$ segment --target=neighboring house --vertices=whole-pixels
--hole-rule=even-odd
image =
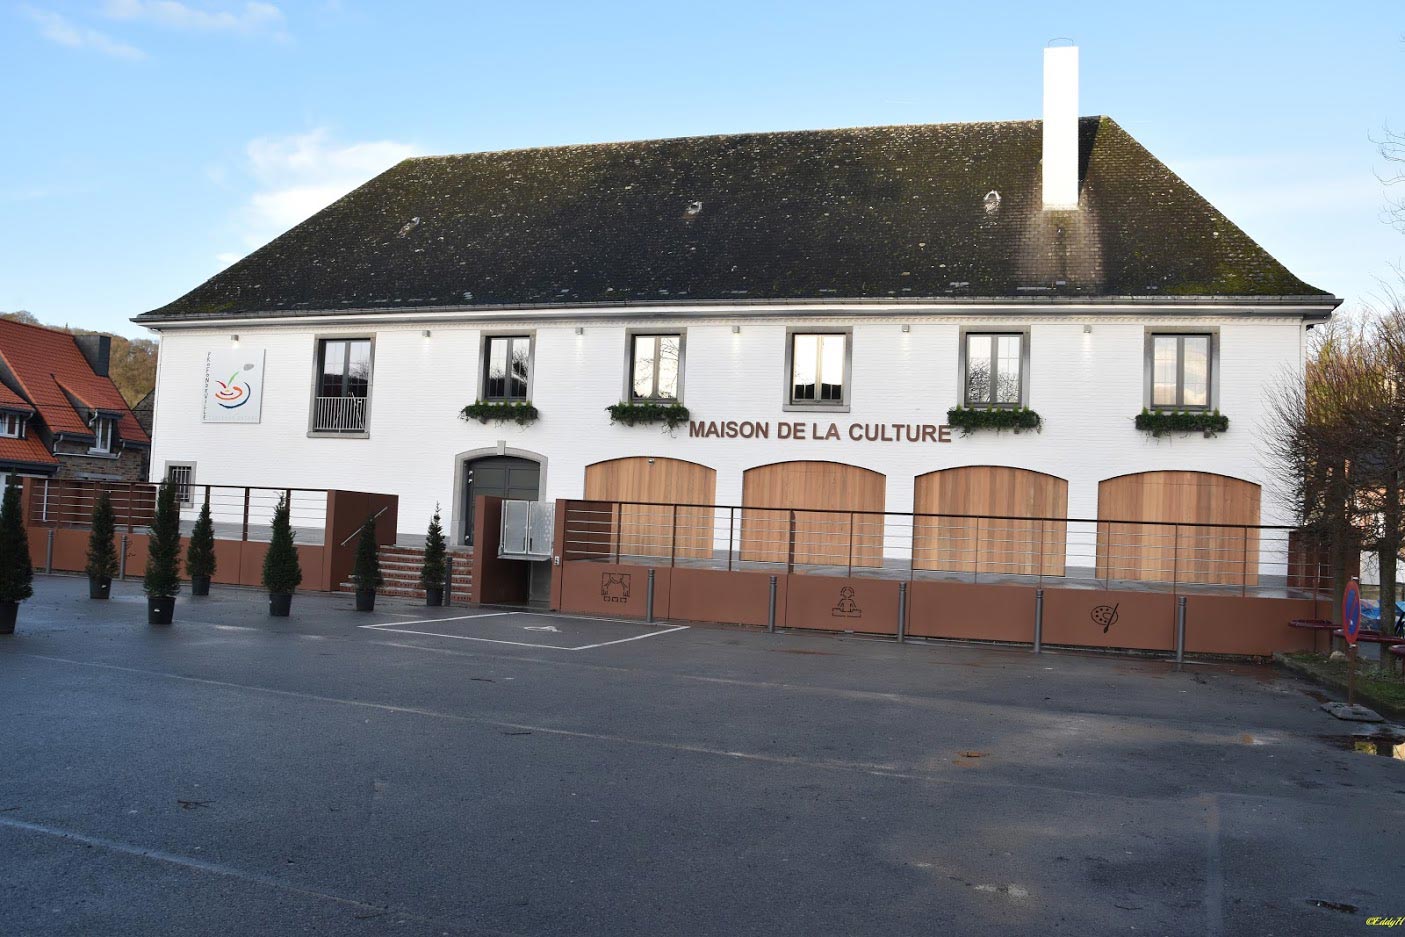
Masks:
[[[401,536],[420,534],[438,502],[456,542],[471,537],[474,495],[736,505],[841,512],[937,512],[1229,525],[1293,522],[1292,506],[1272,483],[1282,476],[1263,440],[1274,382],[1301,369],[1308,328],[1329,318],[1340,300],[1298,278],[1108,117],[1077,117],[1074,52],[1055,48],[1045,120],[748,134],[407,159],[178,299],[134,320],[161,333],[156,473],[282,487],[347,488],[398,494]],[[692,418],[674,432],[611,423],[608,405],[680,403]],[[969,409],[1039,413],[1040,432],[951,431]],[[535,418],[465,421],[459,411],[470,404],[533,404]],[[1150,433],[1158,418],[1217,425],[1223,413],[1228,430]],[[1070,538],[1069,565],[1093,563]]]
[[[140,481],[146,478],[151,436],[138,422],[109,375],[110,337],[102,335],[75,335],[59,330],[0,319],[0,473],[106,481]]]
[[[140,426],[150,435],[153,429],[155,401],[155,392],[154,388],[144,395],[131,409]]]

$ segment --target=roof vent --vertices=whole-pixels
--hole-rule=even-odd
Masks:
[[[694,216],[700,213],[703,206],[703,202],[699,200],[690,202],[686,210],[686,214],[689,216]]]
[[[995,213],[998,209],[1001,201],[1001,197],[998,191],[991,190],[984,196],[983,201],[985,211],[989,214]]]
[[[1076,45],[1045,47],[1043,61],[1042,189],[1044,210],[1069,210],[1078,208],[1078,85],[1079,53]]]
[[[417,216],[413,218],[399,229],[397,236],[400,237],[405,237],[418,226],[420,222],[420,218]]]

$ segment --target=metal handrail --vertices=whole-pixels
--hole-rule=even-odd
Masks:
[[[361,527],[359,527],[339,543],[339,546],[345,546],[354,538],[359,535]],[[385,505],[368,519],[374,520],[377,519],[389,509],[389,505]]]

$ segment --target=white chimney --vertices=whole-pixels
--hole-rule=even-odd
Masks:
[[[1043,62],[1043,129],[1042,184],[1044,209],[1077,209],[1078,200],[1078,47],[1071,46],[1045,47]]]

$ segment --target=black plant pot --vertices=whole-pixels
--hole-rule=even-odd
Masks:
[[[355,607],[357,611],[364,612],[374,611],[376,592],[375,590],[357,590],[355,594]]]
[[[148,624],[153,625],[168,625],[172,623],[175,604],[175,596],[148,596]]]
[[[292,597],[291,593],[284,594],[276,593],[269,593],[269,615],[275,617],[288,617],[290,613]]]
[[[14,633],[16,624],[19,602],[0,602],[0,635],[9,635]]]
[[[443,605],[444,591],[442,588],[426,588],[426,605],[432,607],[439,607]]]
[[[111,577],[99,577],[89,576],[89,593],[90,599],[99,599],[104,600],[110,598],[111,590]]]
[[[191,592],[192,596],[209,596],[210,577],[206,576],[193,576],[191,579]]]

